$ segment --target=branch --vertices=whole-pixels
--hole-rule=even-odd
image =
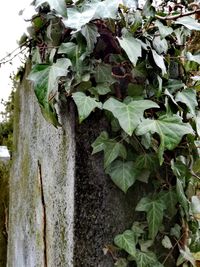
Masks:
[[[192,15],[197,13],[200,12],[200,8],[199,8],[197,9],[196,9],[192,11],[181,14],[169,16],[164,16],[164,17],[159,15],[155,15],[155,17],[161,20],[175,20],[179,18]]]

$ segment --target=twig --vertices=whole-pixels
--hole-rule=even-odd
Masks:
[[[162,20],[175,20],[179,18],[192,15],[197,13],[200,12],[200,9],[195,9],[195,10],[181,14],[176,15],[172,15],[168,16],[169,15],[162,17],[164,16],[156,15],[155,16],[156,18]]]

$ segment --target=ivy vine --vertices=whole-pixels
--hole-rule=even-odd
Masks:
[[[114,245],[125,252],[115,257],[114,265],[118,267],[127,267],[131,261],[138,267],[164,267],[168,256],[163,261],[151,248],[158,242],[172,253],[175,248],[181,252],[177,258],[177,266],[199,266],[200,260],[200,152],[200,120],[199,103],[200,77],[199,69],[200,55],[194,48],[193,40],[200,30],[198,19],[200,8],[197,3],[178,4],[163,0],[162,5],[154,7],[151,0],[147,0],[143,6],[136,0],[94,0],[90,1],[36,0],[34,4],[37,12],[32,18],[28,38],[31,49],[32,69],[28,78],[32,83],[44,117],[56,127],[60,126],[55,106],[63,97],[70,100],[72,98],[77,107],[80,123],[97,109],[103,110],[112,130],[102,132],[92,145],[93,154],[103,152],[105,172],[109,175],[116,186],[125,193],[133,186],[136,180],[153,186],[152,193],[141,199],[136,207],[136,211],[146,214],[146,220],[134,222],[132,227],[114,238]],[[170,224],[176,222],[170,229],[164,229],[163,220]]]

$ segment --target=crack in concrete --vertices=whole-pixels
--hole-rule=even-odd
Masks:
[[[46,207],[44,195],[43,181],[42,172],[41,164],[40,163],[38,159],[39,180],[40,181],[41,193],[41,200],[43,211],[43,235],[44,251],[44,267],[48,267],[47,260],[47,239],[46,241],[47,230],[46,223],[47,225]]]

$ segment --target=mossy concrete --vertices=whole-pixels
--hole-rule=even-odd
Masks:
[[[56,266],[69,267],[73,266],[73,213],[74,205],[73,201],[74,175],[74,134],[66,108],[60,114],[60,119],[63,126],[57,129],[53,126],[49,124],[43,119],[39,106],[32,88],[30,84],[26,78],[30,69],[29,63],[24,78],[16,94],[15,106],[14,141],[13,166],[12,166],[10,182],[10,205],[8,251],[8,267],[29,267]]]

